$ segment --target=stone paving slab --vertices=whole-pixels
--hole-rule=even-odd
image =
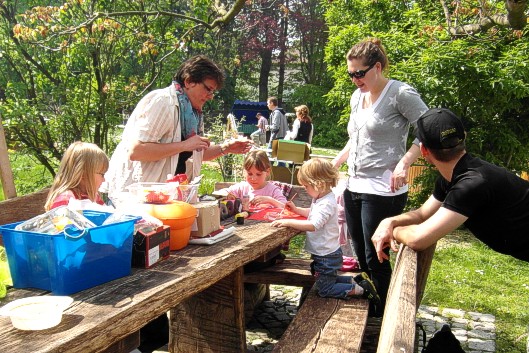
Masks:
[[[467,312],[457,309],[441,308],[426,306],[420,306],[417,315],[417,322],[421,323],[426,332],[426,342],[430,339],[436,331],[440,330],[444,324],[448,324],[454,334],[461,344],[464,351],[468,353],[481,353],[496,352],[496,346],[495,341],[496,337],[495,318],[492,314],[485,314],[474,312]],[[419,338],[419,352],[423,346],[422,337]]]

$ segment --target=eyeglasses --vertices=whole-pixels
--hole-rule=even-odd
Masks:
[[[365,70],[358,70],[354,72],[352,72],[348,71],[348,74],[351,79],[353,78],[360,79],[364,78],[367,73],[368,72],[377,64],[375,63],[371,65]]]
[[[207,92],[207,93],[209,96],[213,96],[217,94],[219,92],[217,91],[216,90],[209,87],[203,82],[201,82],[201,83]]]

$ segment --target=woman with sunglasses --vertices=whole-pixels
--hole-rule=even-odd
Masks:
[[[108,193],[111,198],[133,182],[165,182],[168,175],[187,173],[189,178],[199,176],[202,160],[211,160],[227,153],[246,153],[251,147],[251,141],[244,139],[230,140],[218,145],[212,145],[208,138],[204,137],[204,125],[202,109],[205,103],[213,98],[216,91],[222,87],[225,79],[224,74],[220,67],[207,57],[200,55],[189,59],[182,64],[173,78],[172,84],[165,88],[152,91],[142,98],[132,113],[123,132],[121,141],[116,148],[111,158],[109,170],[105,176],[109,188]],[[192,170],[186,170],[186,161],[192,157],[193,163]]]
[[[348,166],[347,187],[344,192],[344,206],[347,225],[360,266],[360,270],[366,272],[371,277],[382,300],[382,307],[370,308],[370,316],[382,316],[392,271],[389,261],[379,262],[371,238],[381,220],[401,213],[407,201],[408,186],[407,181],[409,167],[416,160],[420,153],[417,139],[407,151],[406,145],[410,124],[415,128],[418,118],[429,109],[414,89],[405,83],[387,78],[384,74],[388,69],[388,60],[385,50],[378,39],[372,37],[353,46],[346,55],[348,74],[352,81],[357,87],[350,99],[351,112],[348,127],[349,141],[333,161],[335,167],[339,168],[346,161]]]

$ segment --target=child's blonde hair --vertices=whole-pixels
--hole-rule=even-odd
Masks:
[[[269,159],[265,151],[261,150],[253,150],[248,152],[244,159],[243,166],[246,171],[250,170],[253,167],[262,172],[269,172],[271,168],[271,164]]]
[[[91,201],[96,202],[98,193],[95,176],[97,174],[103,174],[108,170],[109,162],[107,155],[95,144],[78,141],[71,144],[65,152],[61,160],[60,166],[49,192],[45,206],[45,210],[50,210],[55,198],[64,192],[71,190],[77,197],[85,193]]]
[[[299,184],[312,186],[317,192],[327,191],[336,186],[339,179],[339,171],[335,168],[333,166],[331,162],[325,159],[319,158],[313,158],[303,163],[297,176]]]

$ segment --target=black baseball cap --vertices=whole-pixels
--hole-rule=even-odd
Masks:
[[[424,146],[431,149],[442,149],[453,148],[465,139],[465,130],[461,119],[455,115],[452,111],[444,108],[433,108],[424,113],[417,122],[417,137]]]

